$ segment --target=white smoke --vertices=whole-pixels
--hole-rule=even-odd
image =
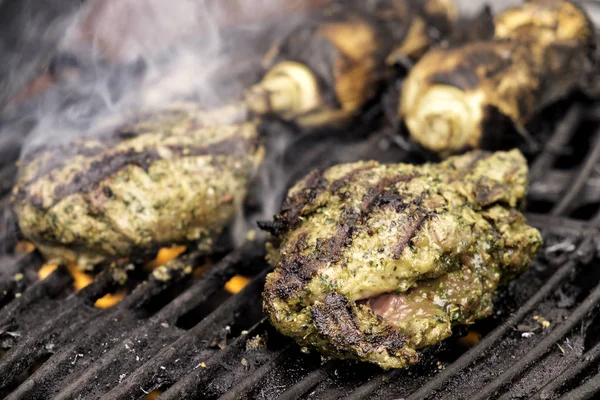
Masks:
[[[107,132],[106,127],[128,119],[138,111],[168,107],[174,100],[189,99],[209,106],[238,101],[243,89],[260,77],[262,58],[270,46],[289,33],[305,17],[301,11],[309,3],[316,3],[322,0],[177,0],[88,0],[77,12],[56,20],[51,30],[31,29],[28,34],[57,42],[57,53],[67,55],[66,60],[76,60],[76,65],[59,77],[51,88],[28,99],[20,99],[4,112],[4,120],[0,128],[0,144],[14,153],[22,144],[21,159],[41,148],[67,144],[76,139],[101,135]],[[282,160],[275,155],[268,163],[258,180],[263,191],[258,196],[259,212],[237,218],[232,229],[235,243],[240,244],[248,230],[255,228],[255,219],[270,217],[278,210],[280,199],[276,194],[282,192],[285,180],[276,164]],[[271,150],[281,154],[286,144],[283,140]],[[15,63],[11,75],[18,76],[19,63]],[[60,150],[56,150],[55,157],[61,157]]]
[[[29,134],[23,154],[49,143],[54,144],[66,143],[75,138],[96,134],[96,128],[108,120],[116,120],[136,109],[166,106],[175,99],[190,98],[208,106],[233,100],[250,82],[248,76],[258,76],[261,55],[268,49],[268,39],[276,39],[288,33],[301,18],[298,14],[277,23],[244,23],[260,21],[289,9],[300,7],[306,1],[284,2],[277,0],[180,0],[176,2],[165,0],[92,0],[72,18],[58,47],[60,52],[74,55],[83,71],[75,78],[63,83],[36,100],[34,105],[29,107],[23,118],[33,121],[35,127]]]

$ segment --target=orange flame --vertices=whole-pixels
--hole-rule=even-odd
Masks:
[[[146,264],[145,268],[153,269],[157,268],[163,265],[176,258],[187,250],[185,246],[174,246],[169,248],[161,248],[158,253],[154,260]]]
[[[72,276],[74,280],[73,284],[77,292],[81,290],[93,282],[94,278],[90,275],[83,272],[74,264],[70,264],[68,267],[69,271]],[[125,298],[126,294],[126,290],[121,290],[113,294],[109,293],[96,300],[94,307],[103,309],[113,307]]]
[[[176,258],[187,250],[185,246],[174,246],[170,248],[162,248],[158,253],[156,259],[146,264],[146,268],[153,269],[163,265]],[[74,281],[73,285],[76,291],[80,291],[93,282],[94,278],[90,275],[83,272],[74,264],[69,264],[68,269]],[[114,306],[124,299],[127,291],[121,290],[112,294],[109,293],[98,299],[94,304],[96,308],[109,308]],[[53,271],[57,269],[57,265],[53,264],[45,264],[38,270],[38,280],[45,280]],[[23,241],[18,243],[15,249],[16,252],[22,252],[31,253],[36,247],[30,242]],[[203,272],[207,269],[201,268],[200,270]]]
[[[458,338],[458,343],[463,346],[469,348],[473,347],[479,343],[481,336],[481,334],[475,331],[470,330],[467,335],[459,339]]]
[[[162,392],[158,390],[154,390],[156,391],[151,392],[144,396],[144,400],[153,400],[158,399]]]
[[[233,277],[225,284],[224,288],[229,292],[233,294],[235,294],[241,291],[250,281],[250,279],[246,277],[239,275],[237,275]]]
[[[50,274],[56,270],[58,266],[55,264],[44,264],[38,271],[38,278],[39,280],[43,280],[47,278]]]
[[[120,290],[113,294],[107,294],[97,300],[94,305],[97,308],[104,309],[113,307],[124,299],[126,295],[126,290]]]
[[[28,254],[33,252],[35,249],[35,247],[33,243],[26,241],[18,241],[16,245],[14,251],[16,253],[24,253]]]

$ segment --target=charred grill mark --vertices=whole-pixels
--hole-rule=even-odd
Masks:
[[[472,157],[470,161],[459,173],[456,180],[460,180],[473,171],[473,170],[479,162],[489,158],[492,154],[488,152],[482,151],[472,151]]]
[[[360,173],[368,170],[372,170],[379,165],[368,165],[366,166],[360,167],[352,171],[340,178],[332,182],[329,188],[331,192],[339,195],[339,191],[345,186],[349,183],[354,182]]]
[[[318,169],[311,172],[306,179],[306,185],[299,193],[292,197],[287,197],[282,207],[282,212],[279,218],[286,224],[286,230],[293,229],[299,221],[300,216],[304,207],[312,203],[319,193],[323,192],[327,186],[327,182],[323,175],[323,170]]]
[[[352,238],[357,227],[363,226],[374,209],[384,203],[388,202],[387,197],[394,196],[394,200],[404,209],[407,205],[402,202],[402,198],[389,187],[400,182],[407,182],[418,176],[416,173],[411,175],[401,175],[383,178],[375,187],[369,189],[363,197],[361,208],[358,212],[351,207],[344,208],[340,221],[337,226],[335,236],[317,239],[314,256],[310,258],[296,254],[299,250],[298,243],[305,244],[306,237],[299,237],[291,253],[280,266],[283,272],[283,279],[282,284],[286,285],[290,282],[297,282],[298,278],[303,285],[296,285],[280,292],[284,300],[295,294],[301,287],[312,279],[324,264],[338,262],[343,254],[343,250],[351,244]],[[414,229],[419,230],[420,226]]]
[[[366,354],[372,353],[381,347],[385,347],[388,352],[393,354],[401,350],[406,342],[405,337],[398,330],[391,328],[389,330],[379,333],[366,333],[362,332],[357,323],[355,314],[349,301],[342,295],[335,293],[330,293],[324,298],[323,303],[311,307],[311,311],[316,329],[322,335],[330,339],[333,346],[339,351],[346,351],[351,347],[359,346],[361,350]]]
[[[347,299],[343,296],[336,293],[330,293],[325,298],[322,305],[321,304],[311,307],[311,311],[314,320],[315,326],[322,335],[330,338],[333,345],[339,350],[347,350],[349,346],[355,346],[359,344],[363,335],[358,326],[355,320],[355,316]]]
[[[60,146],[56,148],[48,149],[44,148],[28,154],[22,161],[23,166],[26,166],[32,162],[37,157],[42,156],[44,152],[51,150],[51,152],[58,155],[49,159],[43,167],[36,171],[35,175],[24,184],[25,185],[31,184],[52,171],[63,167],[68,164],[70,159],[76,156],[81,156],[89,158],[96,157],[106,150],[106,148],[100,145],[92,147],[87,147],[76,145],[72,146]]]
[[[398,259],[401,255],[405,248],[410,244],[413,239],[421,230],[426,219],[429,214],[424,209],[418,208],[414,214],[409,215],[409,219],[407,224],[405,225],[404,234],[400,236],[400,237],[393,250],[393,258]]]
[[[297,237],[295,242],[291,247],[292,254],[293,253],[298,253],[302,251],[306,248],[308,235],[308,232],[301,232]]]
[[[274,236],[278,236],[285,231],[286,227],[286,223],[278,219],[273,220],[275,221],[257,221],[257,224],[260,229],[267,232]]]
[[[473,90],[479,87],[482,81],[478,73],[479,70],[485,67],[484,76],[488,78],[496,74],[505,69],[509,62],[498,55],[493,48],[481,48],[477,51],[466,53],[469,57],[462,60],[460,64],[449,70],[436,72],[430,79],[432,84],[440,84],[452,86],[465,91]]]
[[[312,278],[312,274],[307,270],[306,265],[310,263],[310,261],[307,256],[298,253],[294,253],[289,259],[282,267],[283,274],[283,278],[289,278],[289,276],[300,279],[304,283],[308,281]]]
[[[113,175],[125,167],[129,165],[137,166],[147,171],[152,162],[159,160],[163,158],[153,149],[140,152],[131,149],[126,151],[108,155],[91,163],[87,171],[77,173],[70,182],[56,187],[54,193],[53,206],[65,198],[76,193],[84,193],[90,190],[97,185],[103,180]]]
[[[335,262],[339,261],[342,249],[350,245],[353,233],[357,227],[363,226],[373,210],[381,204],[381,198],[392,190],[388,187],[400,182],[407,182],[413,179],[417,175],[401,175],[393,177],[386,177],[374,188],[369,189],[363,197],[360,212],[357,212],[349,207],[345,208],[340,222],[336,230],[337,232],[336,236],[331,240],[331,244],[326,248],[327,252],[323,257],[317,256],[327,262]]]
[[[369,188],[363,199],[361,210],[368,215],[372,211],[375,206],[394,200],[401,201],[401,196],[389,188],[392,186],[401,182],[408,182],[418,176],[418,174],[414,174],[400,175],[393,177],[385,178],[374,188]]]
[[[44,211],[50,208],[65,198],[76,193],[87,193],[108,177],[112,176],[127,166],[138,166],[147,172],[150,166],[154,162],[165,159],[155,148],[138,151],[131,149],[110,154],[92,162],[86,171],[78,172],[70,182],[55,187],[53,203],[48,207],[43,207],[40,202],[31,202],[34,206]],[[246,154],[254,150],[257,145],[257,140],[237,139],[227,139],[204,146],[165,146],[166,150],[172,154],[170,158],[193,157],[208,155],[225,155]],[[19,194],[16,200],[20,201],[28,194],[25,187]]]

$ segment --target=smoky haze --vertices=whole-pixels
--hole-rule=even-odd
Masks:
[[[222,29],[230,2],[187,0],[181,0],[174,6],[172,2],[161,0],[122,0],[118,1],[91,2],[72,17],[58,45],[59,54],[69,54],[76,62],[75,72],[56,88],[45,95],[26,111],[24,117],[36,124],[23,148],[23,155],[49,143],[58,144],[97,133],[97,127],[129,115],[137,109],[160,108],[177,99],[192,99],[208,106],[219,104],[234,98],[259,70],[260,55],[265,53],[265,33],[271,38],[285,35],[295,22],[288,20],[285,25],[240,25]],[[242,0],[235,11],[249,21],[268,10],[272,13],[279,8],[282,2],[275,0]]]
[[[0,134],[0,147],[8,159],[20,151],[21,160],[35,154],[40,149],[55,148],[54,156],[60,158],[65,145],[77,139],[96,138],[108,132],[107,128],[128,120],[141,110],[160,110],[178,100],[190,100],[209,107],[238,101],[243,89],[260,78],[262,57],[274,42],[287,34],[304,18],[300,11],[308,1],[252,0],[180,0],[173,2],[166,0],[122,0],[114,1],[90,0],[79,9],[72,8],[55,18],[51,32],[24,22],[20,29],[31,30],[27,35],[39,35],[56,44],[46,46],[44,52],[54,45],[55,55],[52,79],[55,84],[41,94],[10,103],[4,110]],[[236,242],[241,241],[247,229],[256,226],[252,220],[244,220],[235,224]],[[271,200],[257,199],[259,204],[269,204],[269,217],[279,208]],[[269,189],[280,184],[270,182],[271,175],[258,178]],[[23,63],[14,62],[14,69],[4,76],[17,76]],[[24,1],[23,6],[33,13],[36,4]],[[32,58],[29,63],[47,64],[48,56],[45,62]]]

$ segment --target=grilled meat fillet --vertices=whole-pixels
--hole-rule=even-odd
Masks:
[[[457,14],[452,0],[381,0],[366,2],[361,0],[356,2],[333,2],[296,29],[269,53],[265,61],[266,72],[261,82],[247,90],[245,101],[254,112],[260,115],[270,115],[308,127],[340,123],[357,114],[360,109],[377,94],[381,83],[390,73],[388,61],[400,58],[416,60],[443,34],[448,32]]]
[[[526,269],[542,242],[540,233],[528,225],[518,208],[527,191],[527,165],[523,155],[516,151],[491,153],[476,151],[435,164],[417,166],[405,164],[382,165],[376,162],[363,162],[339,165],[324,171],[314,171],[290,190],[281,213],[273,222],[262,226],[271,232],[268,260],[276,268],[268,277],[263,295],[264,309],[274,327],[308,349],[315,349],[331,357],[364,360],[389,368],[406,367],[418,361],[417,350],[448,338],[453,324],[469,324],[491,313],[493,296],[498,286]]]
[[[259,145],[256,123],[226,123],[231,113],[224,109],[224,114],[203,112],[197,104],[185,103],[155,113],[141,116],[135,123],[120,127],[100,140],[80,140],[60,148],[48,148],[37,151],[23,160],[12,201],[20,229],[52,263],[74,262],[85,269],[103,261],[132,256],[152,257],[160,246],[192,242],[209,251],[214,239],[229,222],[243,201],[251,181],[263,158],[263,148]]]
[[[444,157],[470,148],[496,149],[507,141],[506,131],[514,131],[529,139],[525,126],[536,114],[550,104],[568,95],[588,82],[596,70],[596,61],[593,55],[594,43],[593,26],[584,11],[565,0],[532,0],[520,7],[507,10],[495,18],[495,34],[493,40],[470,43],[458,48],[432,50],[419,61],[411,71],[405,82],[398,114],[405,122],[412,138],[423,147]]]

